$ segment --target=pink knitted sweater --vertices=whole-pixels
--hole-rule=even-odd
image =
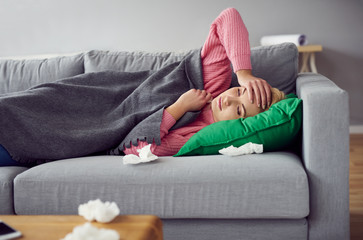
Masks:
[[[221,13],[212,23],[209,34],[203,46],[201,53],[203,72],[204,89],[212,94],[213,98],[217,97],[221,93],[228,89],[230,85],[232,75],[231,62],[235,72],[242,69],[251,69],[250,52],[250,48],[248,36],[248,32],[238,11],[233,8],[228,8]],[[195,121],[183,127],[170,131],[169,130],[176,122],[174,118],[165,110],[164,111],[160,129],[161,145],[152,144],[151,151],[158,156],[168,156],[176,154],[179,150],[188,140],[192,136],[204,127],[214,122],[212,111],[208,103],[201,111],[201,113]],[[123,150],[125,154],[138,154],[137,150],[149,144],[144,141],[138,141],[138,146],[132,146]]]

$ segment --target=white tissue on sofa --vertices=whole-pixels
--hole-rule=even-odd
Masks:
[[[125,155],[123,158],[123,164],[136,164],[150,162],[155,160],[158,159],[158,156],[154,155],[151,151],[151,144],[137,150],[139,152],[139,156],[132,154]]]
[[[80,226],[76,226],[73,230],[73,232],[66,235],[67,236],[61,240],[86,240],[84,239],[91,240],[117,240],[121,239],[117,231],[109,229],[100,229],[91,225],[89,222],[86,223]]]
[[[255,144],[251,142],[249,142],[237,148],[233,146],[230,146],[226,148],[219,150],[219,153],[229,156],[234,156],[250,154],[257,153],[262,153],[263,151],[263,145],[261,144]]]
[[[96,199],[98,200],[92,200],[87,203],[79,205],[78,210],[79,215],[83,216],[86,220],[91,221],[95,220],[98,222],[104,223],[111,222],[118,214],[119,216],[120,211],[116,203],[114,202],[109,202],[107,201],[103,203],[100,199]]]
[[[306,36],[303,34],[285,34],[283,35],[277,35],[263,36],[260,41],[261,45],[264,46],[279,44],[287,42],[291,42],[298,46],[306,45],[308,41],[307,40]]]

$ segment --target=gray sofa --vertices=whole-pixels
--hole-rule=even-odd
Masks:
[[[273,46],[252,48],[252,59],[254,74],[264,78],[274,86],[297,94],[303,101],[303,124],[301,133],[292,147],[283,151],[233,157],[220,155],[177,157],[161,157],[155,162],[138,165],[122,165],[122,156],[89,156],[73,159],[65,159],[28,168],[22,167],[0,167],[0,214],[77,214],[77,205],[98,198],[104,201],[115,201],[121,209],[121,214],[151,214],[159,216],[163,221],[164,239],[307,239],[314,240],[349,239],[349,129],[348,94],[323,75],[309,73],[297,74],[298,52],[292,43]],[[87,72],[107,70],[134,71],[159,68],[182,58],[187,53],[158,53],[92,51],[69,56],[28,60],[0,59],[0,93],[21,91],[37,84]]]

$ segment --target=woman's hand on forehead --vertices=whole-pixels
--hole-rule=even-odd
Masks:
[[[255,98],[257,102],[255,102],[258,107],[262,107],[264,109],[271,104],[271,87],[268,83],[268,82],[263,79],[253,76],[251,70],[240,70],[236,72],[239,84],[247,89],[249,99],[253,104]]]

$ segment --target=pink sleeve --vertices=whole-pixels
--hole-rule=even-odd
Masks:
[[[168,134],[169,130],[176,122],[174,118],[164,109],[161,123],[160,128],[160,136],[161,140]],[[124,147],[124,153],[127,154],[133,154],[138,155],[138,154],[137,150],[142,148],[147,145],[150,144],[145,141],[142,141],[138,140],[138,146],[135,146],[131,144],[131,147],[129,148]],[[153,153],[157,155],[154,151],[158,146],[154,143],[152,143],[151,150]]]
[[[250,50],[250,46],[248,36],[248,32],[242,19],[238,11],[233,8],[228,8],[221,13],[213,22],[210,28],[210,31],[206,41],[203,46],[201,53],[205,89],[215,97],[229,87],[232,71],[230,65],[232,63],[235,72],[242,69],[251,69]]]

